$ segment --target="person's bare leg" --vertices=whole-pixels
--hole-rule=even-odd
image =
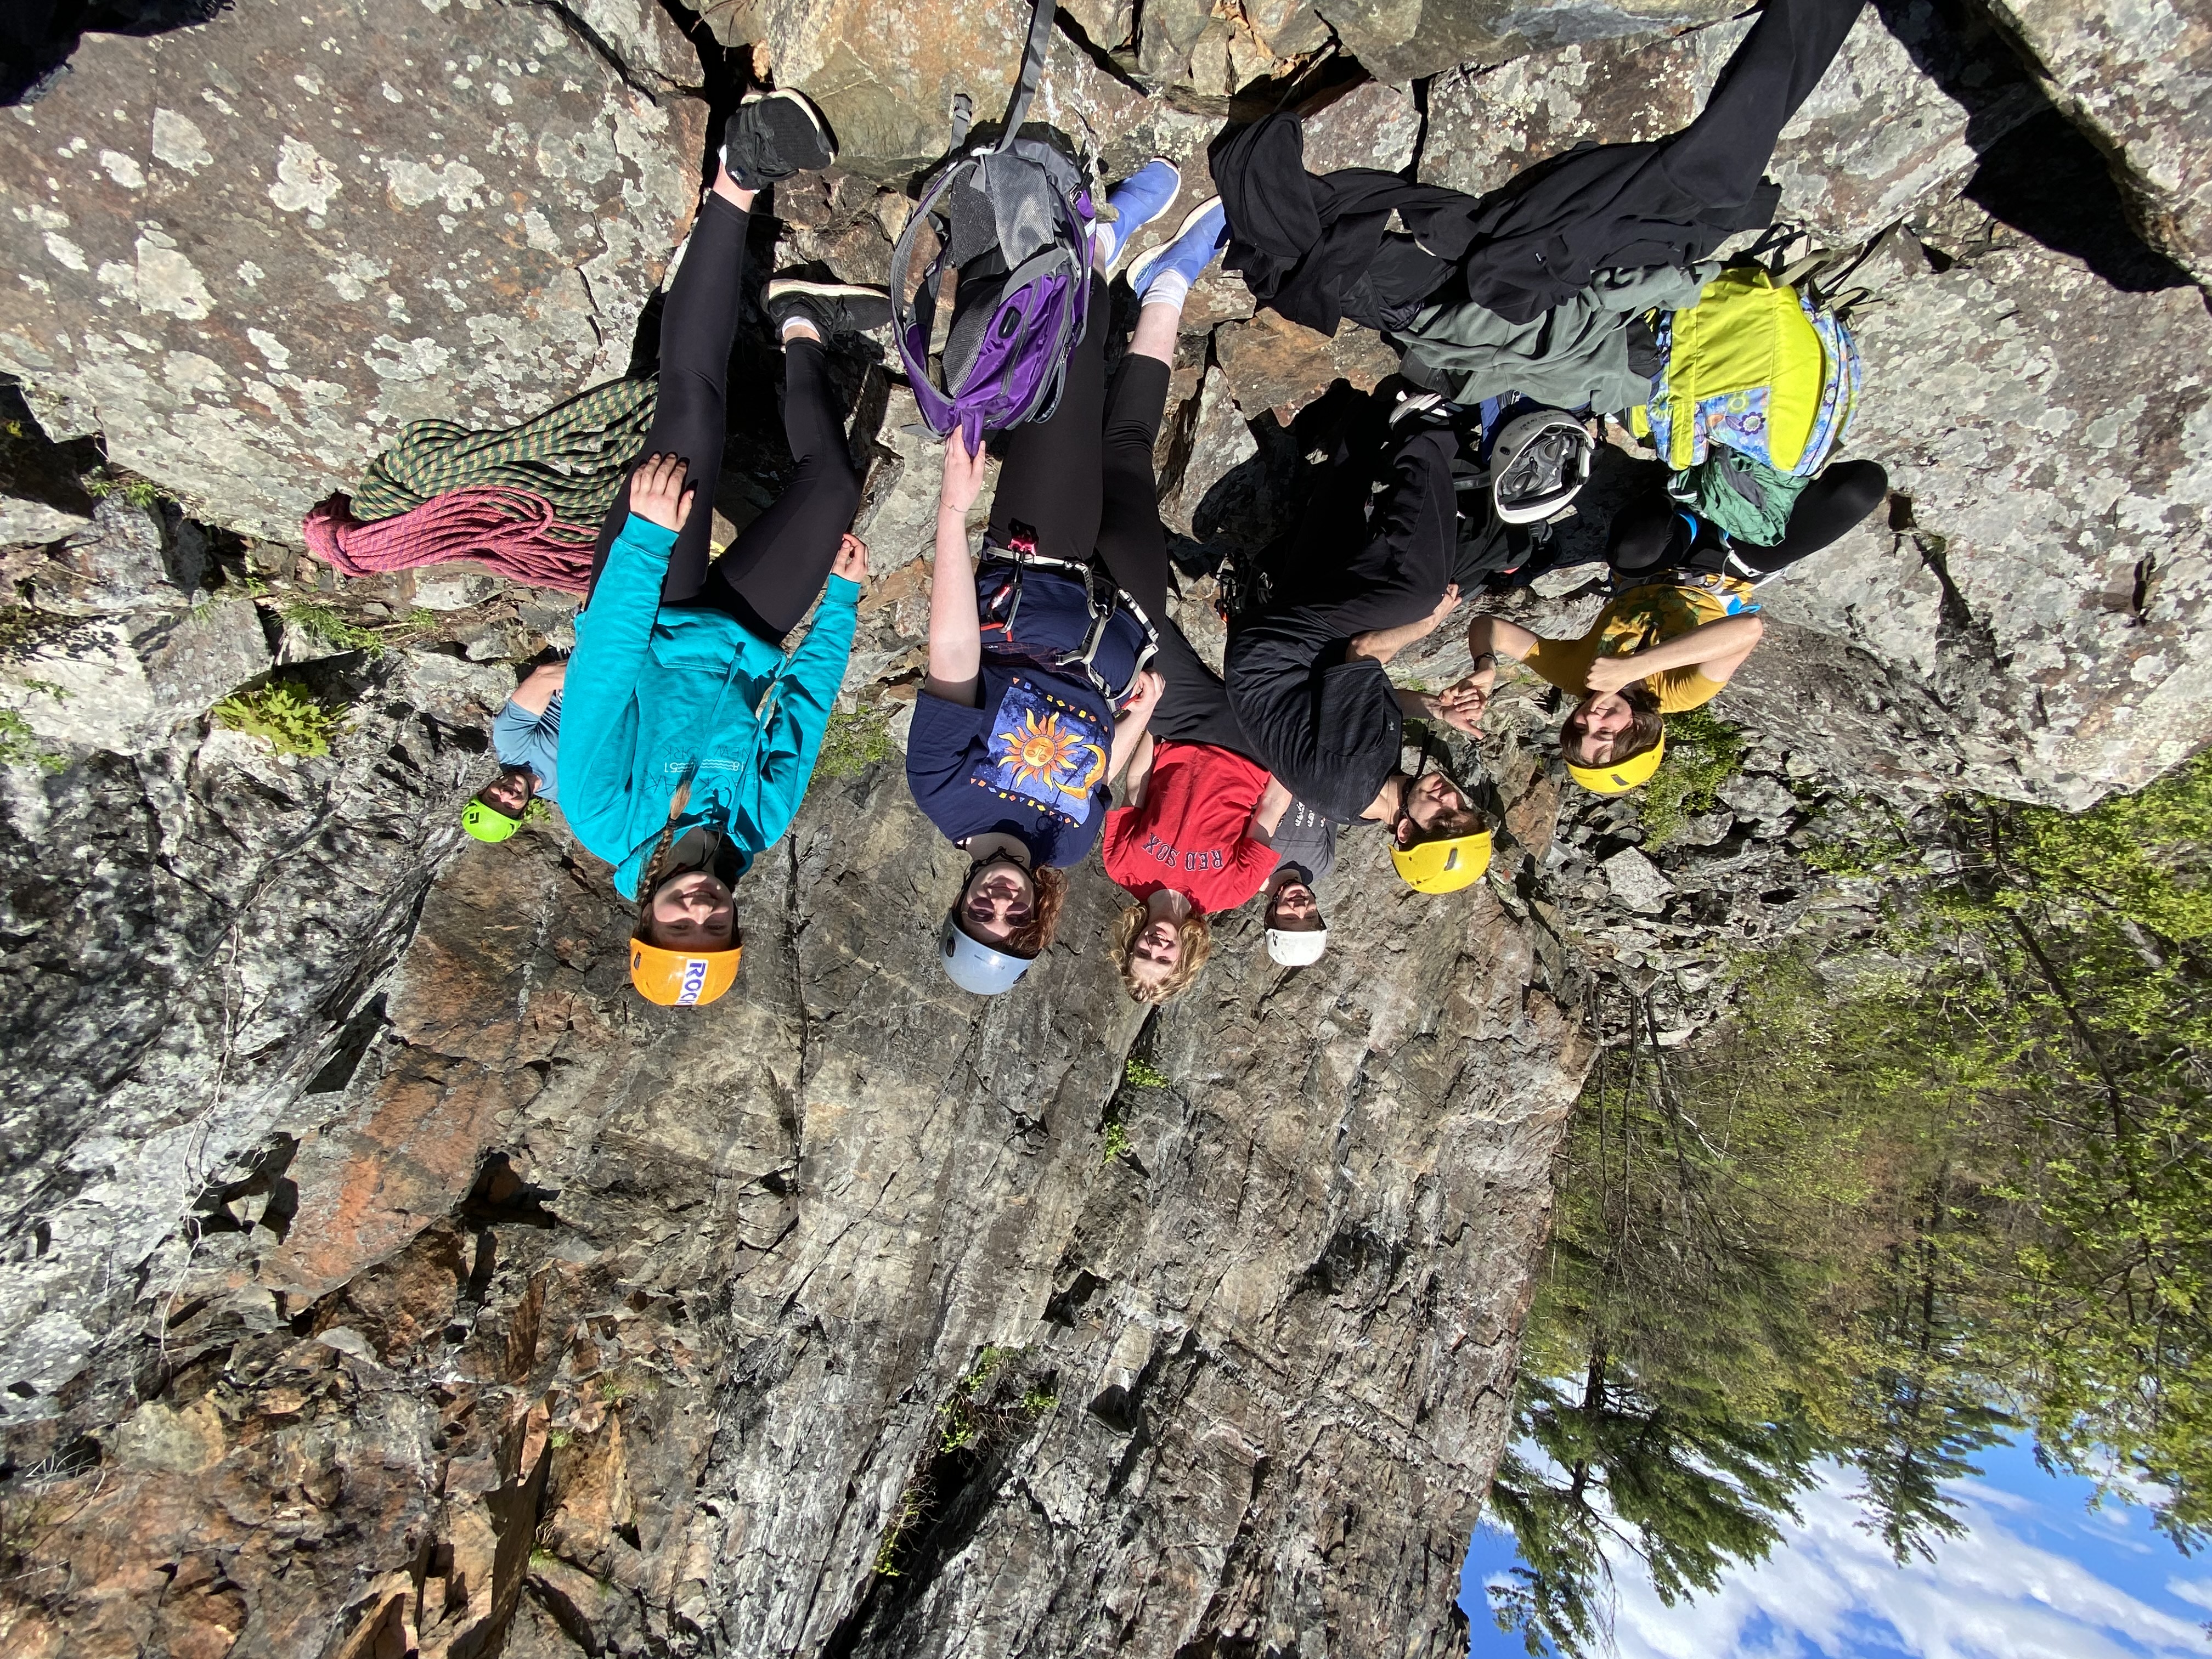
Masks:
[[[735,182],[726,168],[718,164],[717,174],[711,186],[712,193],[722,197],[742,211],[749,212],[757,194],[756,191],[741,188]]]
[[[1182,307],[1180,301],[1173,303],[1149,303],[1141,307],[1129,349],[1131,355],[1148,357],[1173,366]]]

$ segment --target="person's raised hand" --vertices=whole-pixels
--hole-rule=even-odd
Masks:
[[[632,473],[629,494],[630,511],[635,515],[671,531],[679,531],[689,518],[696,489],[685,486],[687,463],[674,454],[658,454],[650,457]]]
[[[1123,708],[1126,714],[1148,714],[1157,706],[1166,688],[1164,678],[1149,668],[1139,672],[1136,688]]]
[[[1638,668],[1633,655],[1601,656],[1595,658],[1586,673],[1585,682],[1588,690],[1601,693],[1616,693],[1645,677]]]
[[[865,587],[868,572],[867,549],[866,544],[855,536],[847,533],[843,537],[831,568],[831,574]]]
[[[968,450],[963,431],[957,427],[945,441],[940,497],[940,507],[963,514],[978,497],[983,481],[987,456],[981,446],[972,453]]]

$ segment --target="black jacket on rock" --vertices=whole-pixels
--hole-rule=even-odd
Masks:
[[[1343,317],[1379,329],[1401,329],[1424,301],[1458,274],[1467,297],[1515,323],[1526,323],[1589,285],[1599,270],[1687,264],[1709,255],[1731,233],[1771,223],[1780,191],[1761,179],[1782,128],[1814,89],[1862,9],[1865,0],[1769,0],[1696,119],[1679,133],[1646,143],[1579,148],[1540,164],[1482,198],[1366,168],[1307,174],[1297,118],[1284,113],[1219,135],[1208,152],[1231,233],[1225,265],[1243,275],[1255,297],[1293,320],[1332,334]],[[1407,234],[1385,234],[1394,210]]]

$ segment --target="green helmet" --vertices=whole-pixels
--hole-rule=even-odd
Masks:
[[[483,842],[496,844],[514,836],[521,826],[522,819],[502,812],[481,800],[471,799],[464,809],[461,817],[463,826],[467,834]]]

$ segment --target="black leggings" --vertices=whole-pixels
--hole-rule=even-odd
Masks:
[[[687,481],[697,486],[691,510],[672,548],[661,604],[722,610],[762,639],[778,646],[812,607],[858,508],[861,488],[828,382],[826,352],[819,343],[798,339],[787,345],[782,409],[787,440],[799,469],[780,497],[716,560],[709,545],[714,499],[726,445],[728,363],[742,307],[741,283],[749,216],[712,193],[703,205],[663,310],[658,401],[643,455],[673,453],[688,462]],[[593,586],[629,512],[626,483],[600,530],[594,565]]]
[[[1069,362],[1060,403],[1048,419],[1018,426],[1007,436],[991,517],[991,537],[1000,546],[1010,544],[1017,524],[1034,536],[1039,554],[1079,562],[1097,556],[1157,627],[1166,619],[1168,560],[1152,461],[1170,380],[1169,364],[1135,355],[1124,357],[1109,396],[1104,369],[1105,337],[1111,315],[1104,278],[1094,275],[1089,299],[1089,328]]]
[[[1735,539],[1729,547],[1737,564],[1760,576],[1772,574],[1834,543],[1871,514],[1888,493],[1886,471],[1872,460],[1850,460],[1831,465],[1797,497],[1782,542],[1768,547]],[[1626,575],[1677,568],[1720,570],[1722,550],[1717,544],[1695,545],[1685,508],[1662,493],[1639,499],[1617,513],[1608,534],[1607,563]]]

